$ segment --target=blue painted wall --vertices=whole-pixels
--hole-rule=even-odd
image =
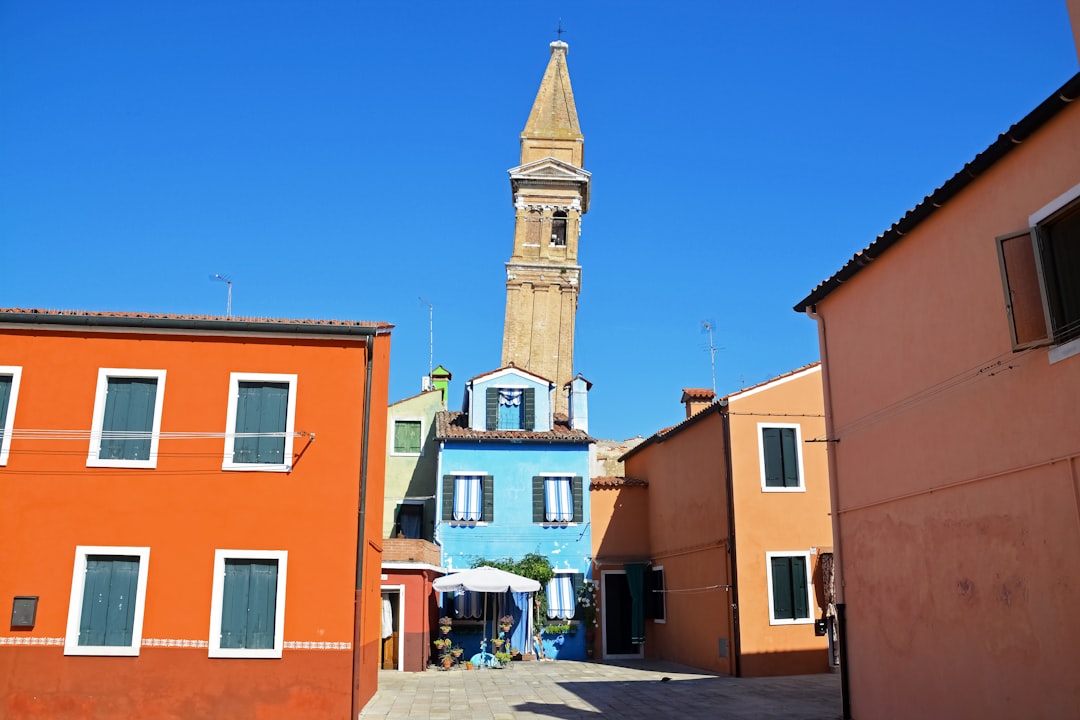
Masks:
[[[490,387],[513,388],[530,388],[534,389],[535,407],[535,416],[534,431],[551,431],[551,384],[547,381],[518,369],[504,369],[471,380],[471,391],[467,392],[468,401],[465,408],[469,415],[470,427],[475,430],[486,430],[486,389]]]

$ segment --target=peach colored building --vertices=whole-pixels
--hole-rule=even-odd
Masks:
[[[822,672],[830,669],[829,638],[822,631],[829,608],[822,568],[828,568],[832,542],[829,515],[829,483],[824,440],[824,418],[820,367],[815,364],[714,401],[711,390],[684,390],[687,419],[644,440],[624,455],[625,478],[602,478],[592,482],[594,555],[600,587],[600,650],[605,658],[661,658],[732,675],[755,676]]]
[[[11,604],[11,622],[0,630],[0,716],[15,718],[353,718],[376,690],[380,639],[380,563],[390,325],[363,322],[266,320],[142,314],[0,310],[0,597]]]
[[[1080,712],[1080,615],[1076,608],[1080,579],[1080,108],[1079,73],[795,306],[817,321],[822,355],[834,493],[832,499],[842,640],[846,651],[845,716],[860,718],[962,717],[997,718],[1076,718]],[[1072,2],[1073,23],[1080,22],[1080,3]]]

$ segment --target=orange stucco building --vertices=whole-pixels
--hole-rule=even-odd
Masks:
[[[238,319],[141,314],[0,310],[0,596],[12,611],[11,625],[0,629],[0,716],[26,718],[353,718],[376,690],[380,639],[379,585],[390,325],[380,323]]]
[[[829,517],[829,483],[824,442],[824,424],[820,366],[815,364],[714,401],[712,391],[685,390],[686,421],[651,436],[623,455],[625,478],[598,479],[592,483],[594,555],[600,581],[601,648],[605,657],[659,657],[731,675],[755,676],[822,672],[830,669],[829,641],[818,622],[828,616],[827,578],[832,541]],[[639,633],[632,616],[634,603],[641,603],[644,617]],[[643,582],[643,593],[637,598],[632,586]]]
[[[1080,573],[1080,145],[1080,74],[1075,76],[794,307],[817,321],[823,362],[833,480],[838,592],[846,651],[845,716],[859,718],[962,717],[999,718],[1065,718],[1080,714],[1080,617],[1075,608]],[[1069,3],[1074,26],[1080,21],[1080,2]]]

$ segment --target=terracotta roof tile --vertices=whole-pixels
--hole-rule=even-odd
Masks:
[[[436,413],[436,438],[440,440],[468,440],[481,441],[504,440],[529,440],[549,442],[590,443],[595,441],[586,432],[570,428],[568,424],[557,416],[551,431],[492,430],[473,430],[468,425],[467,413],[450,411]]]
[[[642,479],[619,477],[596,477],[591,479],[590,486],[590,490],[606,489],[610,489],[622,487],[647,487],[649,481]]]
[[[96,320],[120,321],[121,326],[124,320],[159,322],[163,325],[188,322],[230,324],[237,327],[254,325],[320,328],[365,328],[390,329],[394,325],[384,322],[326,319],[290,319],[286,318],[232,317],[191,314],[176,314],[75,310],[57,310],[37,308],[0,308],[0,321],[18,319],[26,322],[36,316],[54,322],[70,319],[81,324]]]

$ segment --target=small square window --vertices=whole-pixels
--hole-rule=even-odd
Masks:
[[[443,476],[442,495],[442,522],[463,523],[493,522],[493,476],[473,472],[461,472]]]
[[[166,372],[161,370],[103,368],[99,370],[87,465],[93,467],[115,467],[148,468],[156,467]]]
[[[120,547],[78,546],[76,550],[64,651],[65,655],[92,655],[137,656],[140,650],[149,556],[149,547]]]
[[[532,430],[535,426],[535,388],[521,387],[487,387],[486,392],[486,430]]]
[[[398,419],[394,421],[393,434],[393,455],[420,455],[422,443],[422,421],[415,419]]]
[[[294,428],[297,376],[288,374],[253,374],[231,373],[224,462],[222,467],[226,470],[249,470],[286,472],[291,470]]]
[[[280,658],[282,654],[287,564],[287,551],[216,550],[215,554],[211,625],[209,644],[209,656],[227,658]]]
[[[13,433],[15,412],[21,378],[22,368],[17,366],[0,366],[0,466],[7,465]]]
[[[552,473],[533,477],[533,523],[579,523],[583,521],[584,513],[583,481],[581,476],[575,476]]]

